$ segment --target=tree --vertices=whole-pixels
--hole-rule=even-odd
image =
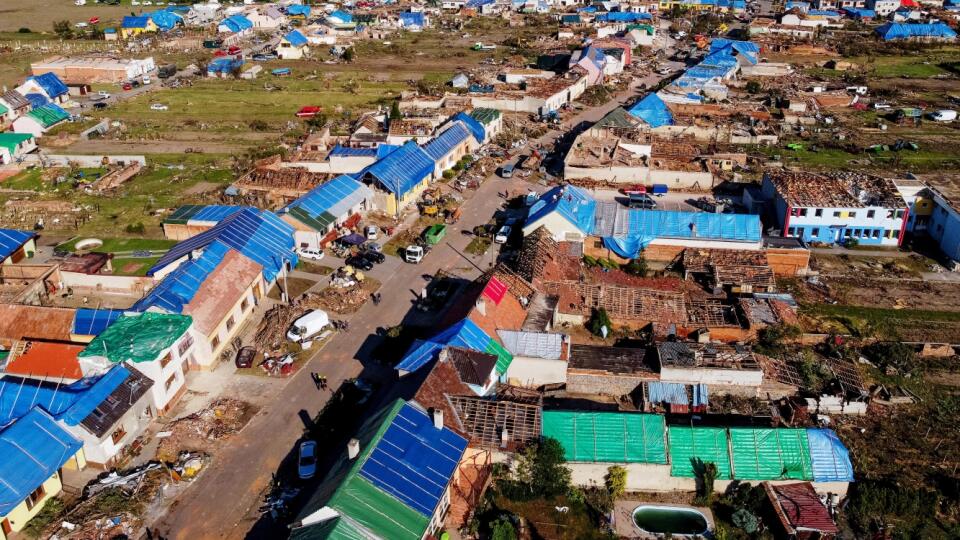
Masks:
[[[603,336],[603,328],[606,328],[607,334],[612,328],[612,323],[606,310],[603,307],[593,310],[590,320],[588,322],[588,330],[595,335],[599,336]]]
[[[874,342],[863,349],[864,354],[869,358],[874,361],[881,370],[893,369],[902,372],[909,372],[914,370],[916,366],[916,355],[912,347],[899,342]]]
[[[751,94],[755,94],[759,93],[762,89],[761,84],[757,81],[748,81],[745,88],[747,92]]]
[[[391,106],[389,118],[392,121],[402,120],[403,116],[399,106],[399,100],[394,100]]]
[[[504,482],[506,493],[524,498],[550,498],[569,492],[571,471],[565,466],[566,462],[562,445],[555,439],[548,437],[539,442],[528,445],[520,453],[511,479]]]
[[[640,277],[646,277],[649,271],[649,268],[642,251],[637,256],[628,263],[621,267],[624,272]]]
[[[341,59],[345,62],[350,63],[354,60],[355,55],[354,51],[352,47],[347,47],[341,55]]]
[[[732,513],[731,520],[734,525],[739,528],[750,534],[757,532],[760,523],[758,517],[744,507]]]
[[[617,465],[608,467],[606,475],[604,479],[606,488],[612,499],[616,499],[622,496],[626,489],[627,477],[627,472],[625,468]]]
[[[491,540],[516,540],[517,538],[516,531],[513,525],[509,520],[503,519],[499,519],[492,524],[490,536]]]
[[[62,20],[53,22],[53,31],[59,38],[64,39],[71,39],[73,36],[73,29],[69,20]]]

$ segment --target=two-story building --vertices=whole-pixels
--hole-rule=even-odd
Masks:
[[[806,242],[815,242],[828,244],[857,243],[866,245],[897,246],[901,244],[906,227],[909,212],[905,201],[891,180],[875,176],[845,172],[826,175],[785,171],[767,172],[762,183],[762,196],[768,204],[767,213],[782,236],[798,238]]]

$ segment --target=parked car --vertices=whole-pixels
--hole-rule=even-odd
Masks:
[[[323,251],[311,249],[303,248],[299,248],[297,252],[299,256],[305,259],[318,261],[323,259],[325,255]]]
[[[142,78],[142,82],[144,85],[148,85],[152,82],[150,77],[146,75],[145,74]]]
[[[328,314],[322,310],[312,310],[302,316],[292,323],[291,327],[288,331],[287,336],[291,341],[300,342],[304,341],[318,334],[328,326],[330,322]]]
[[[364,228],[364,233],[367,240],[376,240],[378,237],[378,228],[373,225],[369,225]]]
[[[881,110],[890,109],[891,105],[887,103],[879,102],[874,102],[873,105],[874,110]]]
[[[93,104],[93,108],[101,110],[107,108],[108,104],[104,102],[98,102]]]
[[[364,271],[368,271],[372,269],[374,265],[373,262],[366,258],[361,255],[355,255],[345,260],[346,264]]]
[[[366,241],[362,246],[363,251],[371,252],[382,253],[382,247],[378,242]]]
[[[650,210],[657,208],[657,202],[645,193],[634,193],[629,195],[629,199],[628,206],[631,208],[636,208]]]
[[[122,89],[125,91],[129,91],[133,89],[133,86],[129,83],[125,83],[122,85]]]
[[[503,244],[507,243],[509,239],[512,232],[511,226],[507,225],[503,225],[497,232],[494,238],[494,242],[499,244]]]
[[[299,478],[304,480],[312,478],[315,475],[317,466],[317,454],[316,450],[317,442],[308,440],[301,443],[299,448],[298,471]]]
[[[930,118],[935,121],[942,122],[951,122],[957,119],[958,115],[957,110],[946,109],[942,109],[931,113]]]
[[[242,53],[242,48],[238,46],[234,45],[235,46],[230,46],[226,52],[230,55],[236,55]]]
[[[240,349],[237,354],[235,360],[235,364],[237,368],[251,368],[256,360],[257,352],[255,348],[251,346],[245,346]]]
[[[513,177],[514,168],[514,164],[506,164],[501,167],[500,176],[505,179]]]
[[[268,61],[278,59],[277,55],[268,53],[259,53],[261,54],[256,54],[252,56],[252,60],[257,61]]]
[[[97,91],[97,96],[101,97],[105,99],[110,98],[111,96],[110,92],[100,90],[102,91]]]
[[[385,261],[385,257],[382,253],[378,252],[370,251],[366,251],[362,253],[362,256],[371,262],[375,264],[381,264]]]
[[[166,105],[157,103],[155,103],[150,106],[151,111],[152,110],[157,111],[166,111],[170,108]]]

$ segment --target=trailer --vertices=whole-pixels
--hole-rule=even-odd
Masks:
[[[435,224],[425,229],[421,238],[429,245],[435,245],[440,242],[446,233],[446,225],[442,224]]]

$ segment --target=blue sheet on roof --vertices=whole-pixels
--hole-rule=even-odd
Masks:
[[[287,7],[287,14],[293,16],[301,15],[304,16],[309,16],[311,13],[311,7],[307,5],[297,4],[293,4]]]
[[[171,313],[182,313],[184,307],[191,302],[201,286],[222,261],[231,248],[220,241],[215,241],[206,247],[200,257],[184,262],[162,280],[131,308],[134,311],[145,311],[151,307],[158,307]]]
[[[338,144],[333,148],[330,151],[328,155],[331,157],[375,157],[377,154],[377,148],[357,148],[345,147]]]
[[[409,141],[372,165],[363,170],[358,176],[360,178],[369,175],[377,179],[384,188],[400,197],[404,196],[418,184],[430,177],[434,170],[434,162],[414,141]]]
[[[699,212],[630,209],[628,213],[628,234],[621,236],[603,238],[605,246],[613,250],[622,257],[633,258],[654,239],[663,237],[687,239],[703,239],[729,241],[758,242],[762,236],[759,216],[746,214],[718,214]]]
[[[482,123],[481,123],[473,117],[463,112],[459,112],[453,116],[452,120],[462,122],[470,132],[474,138],[478,143],[482,143],[485,139],[485,129]]]
[[[113,322],[123,314],[125,310],[119,309],[100,309],[80,308],[75,312],[72,330],[72,333],[79,335],[90,335],[95,336],[100,334]]]
[[[931,23],[927,24],[921,23],[895,23],[889,22],[875,29],[875,31],[882,39],[887,40],[914,38],[914,37],[921,38],[927,37],[931,38],[952,39],[956,38],[957,34],[954,30],[942,22]]]
[[[148,16],[124,16],[121,23],[121,28],[128,29],[139,29],[146,28],[150,19]]]
[[[12,229],[0,229],[0,262],[6,259],[37,234],[29,231],[24,231]]]
[[[666,125],[672,125],[674,121],[670,110],[660,97],[655,93],[651,93],[630,108],[627,112],[633,116],[642,120],[648,124],[652,129]]]
[[[313,189],[286,207],[282,212],[289,212],[297,207],[313,219],[317,219],[321,214],[328,213],[335,219],[339,219],[366,199],[372,198],[373,194],[368,187],[346,175],[341,175]]]
[[[413,344],[408,352],[395,369],[406,372],[411,373],[421,368],[433,359],[439,350],[445,346],[454,346],[484,352],[492,339],[470,319],[464,319],[426,341],[418,341]]]
[[[434,161],[439,161],[472,136],[465,126],[459,122],[455,122],[448,128],[427,143],[423,148],[424,152]]]
[[[50,103],[50,100],[43,94],[34,92],[32,93],[27,93],[25,96],[30,103],[32,109],[37,109],[46,105]]]
[[[833,430],[827,429],[807,429],[807,436],[809,443],[814,482],[850,482],[854,481],[853,469],[848,450]]]
[[[689,405],[690,401],[687,390],[687,385],[679,383],[659,382],[649,382],[647,386],[648,390],[647,400],[651,403],[667,403],[679,405]]]
[[[203,207],[190,217],[188,221],[193,222],[199,221],[217,223],[229,216],[243,209],[241,206],[215,205],[209,205]]]
[[[425,26],[425,17],[423,12],[406,12],[404,13],[400,13],[400,21],[402,26],[407,27],[419,27],[421,28]]]
[[[129,377],[130,373],[124,366],[117,365],[105,374],[96,378],[85,378],[67,385],[33,379],[7,376],[0,380],[0,424],[22,417],[31,410],[38,407],[69,426],[76,426],[85,418],[122,383]]]
[[[52,72],[48,72],[39,75],[28,77],[28,79],[36,82],[51,99],[68,93],[68,88],[64,82]]]
[[[33,492],[56,473],[66,462],[80,450],[82,443],[66,431],[48,415],[39,409],[33,409],[13,423],[4,427],[0,433],[0,454],[3,458],[0,462],[0,515],[6,515],[21,503]]]
[[[527,223],[533,223],[550,213],[557,211],[585,234],[590,234],[593,228],[594,214],[596,207],[596,202],[589,193],[575,186],[561,186],[552,189],[544,193],[530,208],[528,212]]]
[[[306,37],[298,30],[293,30],[285,35],[283,39],[284,39],[294,47],[301,47],[307,45],[308,41]]]
[[[167,31],[173,29],[176,25],[182,21],[182,18],[177,14],[167,10],[161,10],[152,13],[149,15],[151,19],[160,30]]]
[[[345,11],[341,10],[336,10],[329,14],[328,18],[336,20],[342,23],[349,23],[353,21],[353,16],[349,13]]]
[[[648,13],[620,12],[612,12],[608,13],[602,13],[596,16],[594,20],[601,22],[633,22],[652,19],[652,14]]]
[[[211,229],[179,243],[169,250],[147,273],[151,276],[171,264],[192,254],[195,250],[202,249],[218,240],[227,246],[234,249],[263,266],[263,275],[266,282],[271,283],[288,262],[291,267],[296,265],[298,258],[294,252],[295,246],[293,235],[295,229],[272,212],[248,207],[243,208],[227,217]]]
[[[405,404],[398,413],[384,433],[383,437],[373,449],[358,474],[380,489],[396,498],[426,517],[432,516],[467,446],[467,440],[449,429],[436,429],[429,414],[409,404]]]

